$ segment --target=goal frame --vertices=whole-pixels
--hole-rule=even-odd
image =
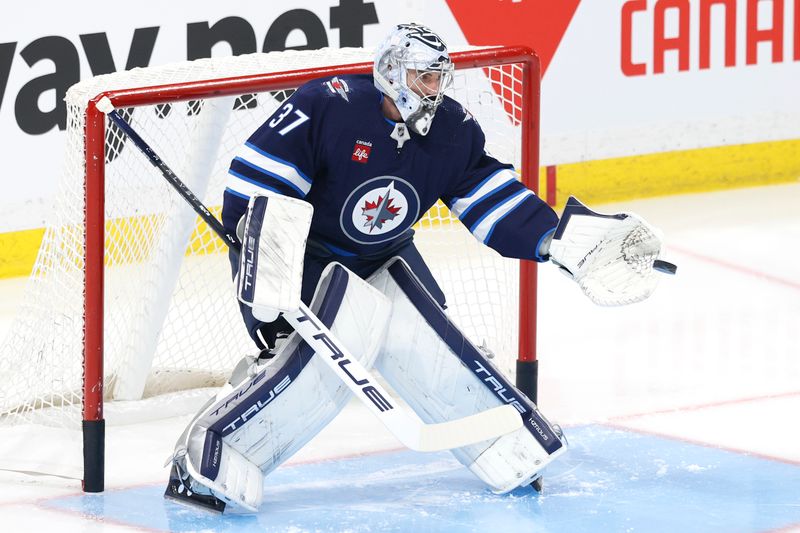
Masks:
[[[88,492],[102,492],[104,488],[105,427],[103,409],[105,210],[105,149],[106,115],[96,107],[100,99],[107,98],[116,109],[294,88],[311,79],[335,75],[366,74],[372,72],[372,61],[267,74],[251,75],[102,92],[90,100],[85,111],[84,300],[84,345],[82,410],[83,448],[83,491]],[[475,68],[516,64],[522,69],[521,134],[521,181],[538,195],[540,90],[540,61],[535,52],[528,47],[512,46],[486,48],[450,53],[456,69],[468,67]],[[533,401],[537,401],[538,364],[536,349],[537,293],[537,265],[536,261],[520,260],[519,331],[516,386]]]

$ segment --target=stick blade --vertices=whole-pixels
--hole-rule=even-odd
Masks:
[[[480,442],[494,439],[517,430],[523,426],[523,419],[519,412],[511,405],[504,405],[451,421],[422,426],[417,442],[407,443],[408,447],[417,451],[429,452],[453,449],[462,447]]]

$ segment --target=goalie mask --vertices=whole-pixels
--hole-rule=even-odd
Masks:
[[[376,87],[393,100],[408,128],[420,135],[425,135],[429,132],[435,112],[452,80],[453,65],[448,54],[446,46],[439,36],[427,27],[412,23],[398,25],[377,48],[374,64],[373,73]]]

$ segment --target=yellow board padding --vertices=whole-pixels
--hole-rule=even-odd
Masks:
[[[153,250],[148,244],[157,244],[150,242],[153,234],[158,234],[163,230],[160,226],[166,223],[162,216],[156,215],[146,215],[137,217],[107,221],[105,225],[106,237],[106,264],[112,263],[139,262],[144,261]],[[195,222],[185,255],[200,255],[225,251],[228,246],[197,216]],[[221,206],[215,206],[208,209],[215,217],[219,218],[222,210]],[[139,249],[128,246],[128,242],[143,242],[147,244]]]
[[[127,218],[119,218],[106,221],[105,226],[106,249],[105,254],[105,265],[140,262],[144,261],[153,250],[152,236],[156,227],[165,223],[163,217],[156,215],[144,215]],[[0,279],[13,277],[30,275],[45,234],[45,229],[33,229],[0,234]],[[223,252],[227,246],[197,216],[190,240],[190,245],[186,250],[186,255],[197,255]],[[79,269],[83,260],[78,242],[80,238],[78,234],[83,231],[80,227],[65,226],[60,229],[60,238],[51,241],[52,246],[60,246],[59,261],[68,263]],[[208,209],[217,217],[221,212],[221,206]],[[133,242],[145,243],[143,246],[133,247],[128,245]],[[70,249],[62,248],[69,245]]]
[[[609,159],[560,165],[556,169],[556,208],[560,210],[570,194],[590,205],[668,195],[729,189],[800,181],[800,139],[762,143],[708,148]],[[43,228],[4,233],[0,233],[0,278],[30,275],[44,234]],[[134,255],[150,253],[148,250],[134,252],[124,244],[133,239],[150,235],[149,227],[159,222],[152,215],[127,219],[119,219],[106,222],[107,242],[116,241],[121,245],[106,250],[107,261],[135,261],[143,258]],[[226,247],[198,217],[187,254],[194,255],[225,252]],[[546,169],[542,167],[539,174],[540,181],[539,194],[543,199],[547,197]],[[438,217],[421,220],[416,227],[442,224]],[[431,209],[443,217],[448,213],[447,208],[439,203]],[[210,210],[218,217],[222,208],[216,207]]]
[[[0,278],[4,278],[20,276],[30,276],[45,230],[40,228],[4,233],[0,233]]]
[[[704,192],[791,182],[800,180],[800,139],[764,143],[739,145],[669,152],[560,165],[556,166],[556,208],[562,208],[568,197],[572,194],[588,205],[678,194]],[[540,170],[540,196],[546,199],[546,168]]]

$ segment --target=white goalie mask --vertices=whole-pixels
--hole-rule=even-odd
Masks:
[[[429,132],[434,115],[444,96],[444,91],[451,85],[453,66],[445,44],[439,36],[427,27],[413,23],[398,25],[377,48],[373,70],[375,85],[380,91],[393,100],[409,129],[420,135],[425,135]]]

